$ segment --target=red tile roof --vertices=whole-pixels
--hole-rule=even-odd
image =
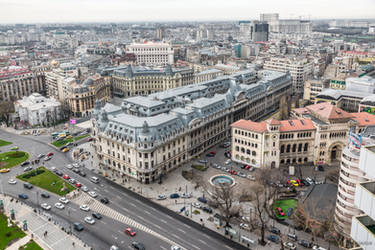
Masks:
[[[305,119],[297,120],[299,119],[295,119],[293,120],[286,120],[280,121],[281,125],[280,129],[280,132],[298,131],[309,130],[315,130],[316,128],[313,123],[310,119]]]
[[[265,121],[270,125],[280,125],[281,124],[280,121],[276,120],[278,119],[272,118]]]
[[[235,128],[238,128],[260,133],[268,131],[267,130],[267,126],[266,122],[262,121],[263,122],[255,122],[248,120],[242,120],[241,118],[241,120],[234,122],[231,126]]]
[[[294,112],[300,114],[302,114],[309,113],[307,109],[305,108],[297,108],[293,109]]]
[[[353,116],[349,113],[327,102],[323,102],[325,103],[322,103],[311,105],[305,107],[308,111],[312,112],[321,116],[328,119],[335,119],[352,118]]]
[[[375,125],[375,115],[370,114],[366,112],[362,112],[358,113],[351,113],[353,116],[353,120],[357,121],[358,122],[358,126],[366,126]]]

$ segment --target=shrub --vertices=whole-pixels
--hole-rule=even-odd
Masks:
[[[192,168],[194,168],[201,171],[205,171],[206,170],[205,166],[201,165],[192,165]]]
[[[10,231],[5,234],[6,237],[10,237],[12,234],[12,232]]]
[[[9,154],[8,153],[8,157],[15,158],[20,158],[25,156],[25,152],[24,152],[16,151],[18,152],[13,152]]]
[[[200,211],[196,210],[193,211],[193,212],[195,215],[200,214]]]
[[[21,178],[28,179],[32,177],[36,176],[45,172],[45,170],[41,169],[35,169],[37,170],[29,171],[31,172],[25,174],[21,176]]]

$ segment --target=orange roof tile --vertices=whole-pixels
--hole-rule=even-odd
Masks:
[[[361,112],[359,113],[351,113],[353,116],[353,120],[357,121],[359,126],[366,126],[375,125],[375,115],[370,114],[366,112]]]
[[[270,125],[280,125],[281,124],[279,120],[278,122],[278,120],[274,118],[271,118],[265,121]]]
[[[260,122],[254,122],[249,120],[245,120],[241,119],[241,120],[235,122],[230,126],[237,128],[248,130],[260,133],[268,131],[267,130],[267,125],[264,121]]]
[[[295,111],[293,112],[300,114],[308,113],[308,110],[305,108],[296,108],[292,110]]]
[[[309,130],[315,130],[316,128],[313,123],[310,119],[305,119],[297,120],[299,119],[296,119],[292,120],[286,120],[280,121],[281,123],[280,132],[298,131]]]
[[[306,109],[311,112],[315,113],[325,118],[330,119],[335,119],[352,118],[352,115],[349,113],[327,102],[323,102],[325,103],[321,103],[307,106]]]

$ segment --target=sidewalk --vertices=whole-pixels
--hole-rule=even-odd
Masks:
[[[26,232],[27,236],[6,249],[13,250],[18,250],[24,240],[26,244],[31,238],[44,249],[58,250],[75,249],[92,249],[88,246],[86,244],[76,237],[68,234],[63,231],[57,226],[53,223],[47,219],[47,215],[42,216],[35,213],[32,208],[27,205],[15,200],[11,201],[11,197],[8,196],[4,198],[4,196],[0,195],[0,198],[4,200],[5,215],[10,215],[10,211],[12,208],[15,212],[16,221],[20,227],[23,225],[23,221],[27,220],[28,229]],[[45,231],[49,232],[47,236],[44,236]],[[24,239],[28,237],[28,240]]]

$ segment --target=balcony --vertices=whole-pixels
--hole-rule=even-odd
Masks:
[[[352,239],[356,241],[362,248],[364,250],[369,250],[374,249],[375,243],[375,221],[371,219],[372,218],[366,215],[361,215],[359,216],[353,217],[352,221],[351,234]]]
[[[355,194],[355,200],[354,202],[357,207],[373,218],[375,218],[375,182],[373,181],[371,182],[365,182],[357,184]]]
[[[373,178],[375,178],[375,168],[373,168],[373,164],[375,161],[375,146],[368,146],[361,149],[360,159],[359,168],[369,176]]]

